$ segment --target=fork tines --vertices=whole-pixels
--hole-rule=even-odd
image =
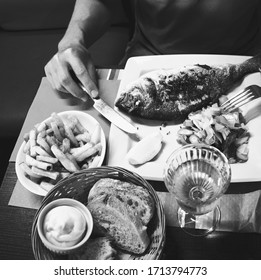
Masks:
[[[252,92],[249,87],[248,87],[243,90],[239,92],[235,95],[229,99],[224,102],[221,107],[223,111],[228,112],[230,112],[242,106],[252,100],[254,96],[253,96]]]

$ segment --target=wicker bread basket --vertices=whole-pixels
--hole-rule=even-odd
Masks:
[[[103,166],[101,167],[93,168],[75,173],[60,181],[46,196],[43,200],[42,203],[35,216],[32,227],[31,238],[33,252],[36,259],[44,260],[51,259],[61,259],[61,255],[58,255],[48,250],[43,244],[38,234],[37,227],[37,220],[40,212],[46,204],[54,200],[61,198],[73,198],[85,204],[87,203],[88,194],[93,185],[101,178],[112,178],[132,183],[143,187],[147,189],[155,201],[156,210],[152,219],[148,225],[148,229],[147,230],[151,241],[149,246],[143,255],[123,254],[123,259],[145,259],[143,260],[159,259],[162,253],[165,241],[165,219],[163,207],[156,193],[150,184],[139,175],[118,167],[113,167]]]

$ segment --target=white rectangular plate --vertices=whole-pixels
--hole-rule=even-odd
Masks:
[[[127,152],[137,141],[112,124],[109,137],[109,146],[108,165],[116,166],[120,166],[137,173],[146,179],[151,180],[163,180],[163,172],[166,160],[169,156],[179,145],[176,140],[178,130],[180,125],[169,122],[163,127],[161,122],[141,119],[128,116],[120,112],[135,125],[139,127],[139,132],[144,136],[155,131],[161,129],[164,139],[164,144],[160,153],[155,159],[140,166],[135,167],[128,163],[126,159]],[[249,58],[245,56],[209,55],[165,55],[163,56],[153,56],[135,57],[128,60],[124,71],[117,96],[123,91],[127,84],[137,79],[143,74],[150,71],[158,69],[167,69],[174,68],[178,70],[184,66],[196,64],[221,65],[228,63],[240,63]],[[254,112],[260,113],[248,122],[248,125],[251,136],[249,143],[249,160],[245,163],[237,163],[231,165],[232,171],[232,182],[236,182],[257,181],[261,180],[261,101],[257,100],[242,108],[247,118]],[[228,93],[228,95],[233,95],[239,90],[249,85],[254,84],[261,85],[261,79],[260,72],[245,76],[244,80]]]

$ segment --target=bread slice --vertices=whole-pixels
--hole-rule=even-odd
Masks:
[[[150,241],[146,231],[147,228],[142,223],[140,218],[136,214],[136,216],[129,212],[124,202],[123,202],[113,195],[103,194],[95,198],[90,201],[87,206],[93,216],[94,224],[97,228],[101,228],[101,230],[106,232],[106,233],[120,249],[136,254],[140,254],[144,252],[148,246]]]
[[[130,183],[114,179],[108,178],[104,178],[96,182],[89,192],[88,201],[90,201],[96,197],[100,195],[107,194],[112,194],[120,200],[125,203],[133,215],[139,215],[144,225],[147,225],[153,216],[155,209],[155,203],[152,197],[148,191],[143,187]]]
[[[100,238],[89,239],[81,250],[69,256],[70,259],[85,260],[111,260],[115,259],[117,255],[117,251],[112,247],[111,241],[109,238],[105,237],[98,237]]]

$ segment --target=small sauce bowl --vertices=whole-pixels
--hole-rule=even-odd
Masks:
[[[43,244],[51,251],[60,254],[68,254],[74,252],[84,245],[89,238],[92,232],[93,228],[93,221],[92,216],[90,212],[86,206],[80,202],[74,199],[66,198],[62,198],[53,201],[46,205],[41,211],[38,217],[37,226],[38,233]],[[77,226],[76,220],[74,218],[76,217],[80,222],[80,226],[77,227],[82,227],[78,233],[73,237],[74,231]],[[63,231],[62,234],[56,232],[54,230]],[[69,235],[69,239],[71,234],[73,240],[67,240]],[[63,221],[64,225],[60,222]]]

